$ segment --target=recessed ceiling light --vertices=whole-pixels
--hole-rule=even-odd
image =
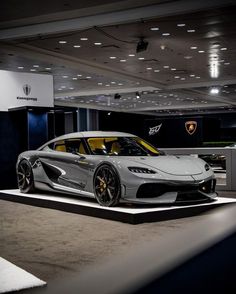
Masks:
[[[228,49],[225,47],[223,47],[219,50],[226,51]]]
[[[72,87],[69,88],[70,90],[74,90],[74,88]]]
[[[118,57],[113,56],[108,57],[111,59],[116,59]]]
[[[188,29],[187,31],[188,33],[192,33],[195,32],[195,29]]]
[[[34,72],[35,71],[37,70],[35,69],[30,69],[30,71]]]
[[[61,87],[60,89],[59,87],[58,91],[62,91]]]
[[[191,46],[190,48],[191,50],[195,50],[199,47],[193,46]]]
[[[145,68],[148,70],[152,70],[152,68],[150,67]]]
[[[82,77],[82,74],[77,74],[78,77]]]
[[[150,30],[153,31],[158,31],[160,29],[157,27],[151,27]]]
[[[60,40],[59,43],[62,44],[66,44],[68,42],[64,40]]]
[[[176,71],[176,68],[171,68],[171,71]]]
[[[185,60],[186,58],[187,60],[192,59],[192,56],[184,56]]]
[[[136,54],[130,54],[127,56],[132,57],[136,56],[134,55]]]
[[[91,76],[86,76],[86,79],[91,79]]]
[[[73,77],[72,80],[78,80],[78,78],[77,77]]]
[[[126,62],[126,59],[121,59],[120,62]]]
[[[210,93],[213,94],[219,94],[219,89],[215,87],[214,87],[210,89]]]
[[[34,68],[39,68],[39,65],[33,65]]]
[[[185,80],[184,76],[183,78],[182,76],[181,80]]]
[[[80,40],[83,41],[87,41],[89,39],[86,37],[81,37]]]
[[[122,86],[124,84],[122,83],[118,83],[119,86]]]
[[[196,76],[196,79],[200,79],[200,76]]]
[[[68,77],[67,75],[65,75],[61,77],[65,78],[69,78]]]
[[[202,50],[197,51],[200,53],[204,53],[206,51]]]
[[[100,42],[95,42],[94,45],[99,46],[103,44]]]
[[[162,36],[170,36],[170,33],[162,33]]]
[[[170,67],[168,65],[164,65],[163,68],[168,69]]]
[[[190,77],[195,77],[195,75],[194,74],[190,74]]]
[[[182,23],[176,25],[179,27],[183,27],[187,25],[183,23]]]
[[[62,89],[65,89],[67,87],[65,86],[61,86]]]
[[[112,81],[111,84],[116,84],[116,82]]]
[[[230,62],[225,62],[224,65],[230,65]]]
[[[103,85],[103,83],[99,82],[98,81],[98,85]]]
[[[108,87],[111,85],[109,84],[104,85],[107,87]]]
[[[24,67],[20,66],[19,65],[18,69],[24,69]]]
[[[49,67],[44,68],[47,70],[51,70],[51,68]]]
[[[154,72],[160,72],[160,70],[159,69],[155,69]]]
[[[144,60],[146,58],[142,57],[137,58],[140,60]]]
[[[180,78],[180,76],[176,76],[173,78],[178,79]]]
[[[82,46],[80,45],[73,45],[74,48],[80,48]]]

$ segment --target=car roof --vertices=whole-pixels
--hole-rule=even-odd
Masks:
[[[60,140],[70,139],[77,138],[81,138],[100,137],[137,137],[134,135],[129,133],[110,131],[86,131],[82,132],[76,132],[63,135],[53,139],[46,143],[37,150],[39,150],[43,148],[49,144]]]
[[[96,137],[114,137],[112,136],[120,137],[124,137],[128,136],[130,137],[134,137],[136,136],[128,133],[119,132],[105,131],[86,131],[82,132],[76,132],[63,135],[55,139],[63,139],[78,138],[85,137],[83,138]]]

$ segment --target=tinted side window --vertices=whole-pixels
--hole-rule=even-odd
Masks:
[[[49,148],[49,149],[61,152],[65,152],[75,154],[88,154],[84,145],[83,141],[80,139],[68,139],[66,140],[62,140],[54,142],[48,145],[47,148]]]
[[[60,140],[60,141],[55,142],[52,144],[51,145],[53,146],[49,146],[50,148],[56,151],[63,152],[67,152],[66,149],[65,141],[64,140]]]
[[[65,141],[66,151],[67,152],[75,154],[87,154],[86,149],[85,151],[84,145],[81,139],[69,139]]]

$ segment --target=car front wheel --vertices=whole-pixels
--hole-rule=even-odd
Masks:
[[[121,192],[121,188],[120,181],[118,174],[114,167],[108,164],[101,164],[103,165],[99,166],[95,173],[94,178],[94,191],[96,199],[100,205],[105,206],[114,206],[118,204],[120,199]]]

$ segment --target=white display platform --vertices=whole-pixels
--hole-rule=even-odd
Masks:
[[[0,257],[0,293],[8,293],[14,291],[19,291],[19,290],[31,288],[45,286],[47,283],[43,281],[8,261]]]
[[[236,199],[219,197],[214,201],[205,203],[190,205],[175,205],[163,206],[151,205],[147,206],[141,205],[131,205],[121,204],[117,207],[103,207],[98,204],[95,199],[78,198],[68,195],[64,196],[63,194],[45,193],[23,194],[17,189],[12,190],[0,190],[0,199],[22,203],[36,206],[49,208],[96,217],[115,220],[128,223],[135,224],[146,222],[160,221],[178,218],[193,216],[214,208],[225,205],[236,204]]]

